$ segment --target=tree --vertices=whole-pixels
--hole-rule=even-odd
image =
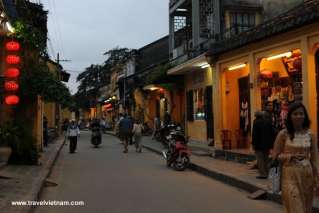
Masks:
[[[111,83],[110,82],[111,74],[114,69],[122,69],[122,68],[126,61],[130,58],[132,50],[126,48],[122,48],[116,47],[104,53],[107,57],[103,65],[93,65],[93,64],[86,68],[84,72],[80,73],[77,78],[77,81],[81,83],[78,88],[78,92],[74,96],[76,103],[77,107],[87,109],[96,105],[97,99],[101,94],[99,89]]]

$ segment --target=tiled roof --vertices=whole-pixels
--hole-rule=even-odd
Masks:
[[[305,0],[305,2],[296,7],[291,10],[276,17],[265,22],[238,35],[212,44],[208,54],[215,55],[213,54],[218,54],[241,47],[248,44],[259,41],[266,38],[295,29],[296,28],[311,24],[319,21],[319,0]]]

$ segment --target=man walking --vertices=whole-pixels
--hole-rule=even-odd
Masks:
[[[133,126],[133,124],[132,119],[128,118],[128,116],[126,115],[124,115],[124,118],[120,120],[119,125],[119,133],[121,138],[122,138],[124,146],[124,150],[123,153],[127,153],[128,151],[128,144],[130,139]]]
[[[270,149],[272,149],[275,137],[274,130],[271,119],[270,119],[268,114],[266,114],[266,112],[257,111],[255,114],[255,119],[253,123],[252,140],[252,144],[255,151],[257,161],[257,165],[259,173],[259,175],[255,178],[262,179],[266,179],[268,176],[268,165],[269,153]]]
[[[77,145],[77,139],[80,134],[80,131],[78,126],[75,121],[76,120],[72,120],[68,128],[67,133],[70,143],[69,148],[69,153],[75,153],[75,152]]]

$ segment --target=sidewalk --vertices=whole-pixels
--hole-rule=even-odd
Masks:
[[[211,147],[204,148],[202,145],[196,144],[196,142],[190,142],[191,150],[193,154],[191,157],[191,164],[190,169],[191,169],[201,174],[222,182],[229,185],[233,186],[246,191],[250,193],[256,192],[258,190],[262,190],[267,192],[266,199],[271,200],[280,204],[281,200],[280,195],[276,195],[269,192],[269,185],[268,180],[260,179],[256,179],[257,174],[257,170],[250,169],[251,165],[246,164],[242,162],[236,162],[223,159],[219,159],[219,156],[214,156],[218,158],[213,158],[215,152],[215,154],[223,151],[219,150],[215,150]],[[151,140],[151,136],[143,136],[143,146],[147,149],[156,153],[162,155],[162,151],[166,148],[160,143],[155,140]],[[313,212],[319,212],[319,200],[317,196],[314,203]],[[252,153],[241,153],[245,155],[250,157]],[[106,133],[114,135],[113,131]]]
[[[36,166],[14,165],[8,165],[0,169],[0,189],[0,212],[3,213],[25,213],[30,212],[33,206],[25,206],[15,207],[11,205],[11,201],[33,201],[37,200],[40,192],[43,186],[45,179],[49,176],[50,172],[59,153],[63,146],[63,141],[61,137],[52,143],[40,153],[41,156],[39,160],[40,165]]]

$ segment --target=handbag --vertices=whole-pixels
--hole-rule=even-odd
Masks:
[[[268,178],[270,182],[270,185],[272,193],[277,194],[279,194],[281,190],[281,179],[282,167],[278,160],[276,160],[273,162],[268,175]]]

